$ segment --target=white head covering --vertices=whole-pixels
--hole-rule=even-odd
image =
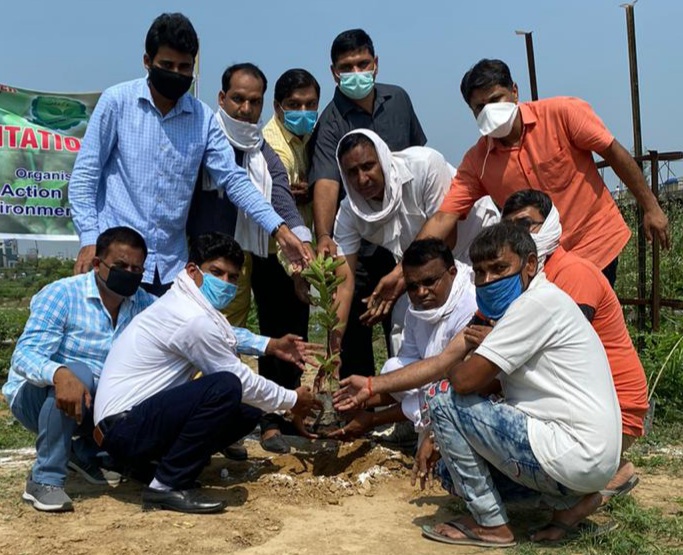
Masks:
[[[336,155],[343,185],[347,195],[352,212],[361,219],[383,228],[383,238],[382,245],[398,257],[402,257],[402,249],[400,245],[400,223],[397,216],[401,205],[403,185],[414,178],[404,160],[392,155],[387,144],[373,131],[366,129],[357,129],[349,132],[342,139],[351,134],[362,134],[369,138],[374,144],[384,176],[385,185],[381,208],[377,211],[348,183],[339,159],[339,146]]]
[[[560,221],[559,213],[553,204],[550,212],[538,232],[531,235],[537,247],[538,261],[539,266],[538,271],[540,272],[543,268],[546,258],[554,252],[560,246],[560,239],[562,232],[562,227]]]
[[[445,333],[448,329],[448,321],[450,316],[458,307],[468,288],[473,288],[473,274],[470,267],[455,259],[455,264],[457,272],[447,299],[440,307],[428,310],[418,310],[411,304],[408,309],[408,312],[417,319],[424,321],[435,326],[425,351],[425,358],[441,353],[446,345],[453,337],[445,337]],[[462,308],[469,311],[469,306]]]
[[[244,152],[244,165],[250,180],[263,195],[267,201],[271,203],[272,187],[272,179],[265,158],[262,153],[261,148],[264,141],[262,133],[262,122],[254,124],[237,120],[229,116],[220,106],[216,113],[216,118],[228,141],[237,149]],[[268,257],[269,234],[251,218],[246,215],[242,210],[238,210],[235,232],[235,239],[244,250],[261,257]]]

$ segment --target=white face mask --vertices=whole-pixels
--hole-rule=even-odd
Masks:
[[[546,259],[549,256],[560,246],[560,240],[562,233],[562,227],[560,221],[559,213],[553,204],[550,213],[537,233],[532,233],[531,236],[536,245],[539,264],[538,271],[542,270]]]
[[[477,117],[477,124],[482,135],[500,139],[509,135],[512,130],[518,110],[518,104],[511,102],[495,102],[486,104]]]
[[[263,125],[262,120],[255,124],[234,119],[228,115],[222,107],[219,107],[219,113],[221,118],[222,126],[228,137],[231,143],[241,150],[247,151],[253,149],[259,148],[263,140],[262,135],[262,129]]]

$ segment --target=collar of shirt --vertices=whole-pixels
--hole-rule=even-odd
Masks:
[[[335,89],[333,100],[343,118],[350,112],[354,110],[363,112],[363,110],[352,100],[347,97],[337,87]],[[380,83],[376,83],[374,89],[376,94],[373,107],[373,117],[382,104],[392,97],[392,93],[388,90]]]
[[[176,103],[175,106],[161,119],[170,118],[182,112],[189,113],[194,113],[194,107],[192,102],[192,98],[189,92],[183,95]],[[153,98],[151,94],[150,86],[147,79],[143,78],[138,81],[138,89],[137,93],[138,99],[148,102],[155,110],[160,113],[154,102]]]

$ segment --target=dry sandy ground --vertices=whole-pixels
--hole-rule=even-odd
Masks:
[[[78,476],[70,475],[66,491],[75,499],[75,512],[62,514],[42,514],[20,500],[26,474],[33,458],[29,450],[21,454],[0,453],[0,554],[152,554],[175,555],[227,553],[254,554],[343,554],[360,553],[381,555],[498,552],[476,548],[456,548],[422,539],[419,526],[444,520],[463,509],[458,501],[448,498],[439,488],[423,493],[409,484],[410,457],[362,439],[351,444],[318,441],[314,452],[306,442],[293,455],[271,456],[261,450],[256,441],[246,440],[251,459],[244,463],[236,463],[217,456],[201,478],[210,495],[229,500],[229,508],[220,515],[189,515],[167,512],[142,512],[139,503],[141,484],[127,481],[112,489],[91,486]],[[681,510],[675,501],[683,487],[683,479],[645,474],[634,494],[644,505],[660,507],[666,514]],[[519,537],[524,537],[527,528],[547,518],[546,514],[520,509],[510,511]]]

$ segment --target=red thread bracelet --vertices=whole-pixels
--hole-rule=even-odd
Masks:
[[[370,396],[371,397],[373,397],[372,382],[372,378],[370,377],[368,377],[367,382],[367,389],[369,390]]]

